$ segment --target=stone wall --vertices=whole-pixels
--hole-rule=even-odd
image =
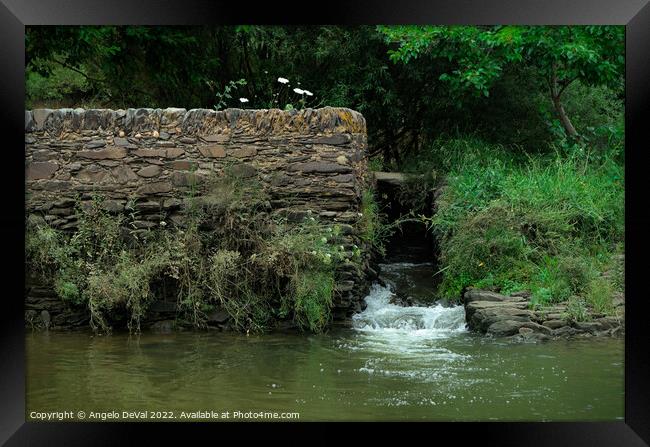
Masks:
[[[298,219],[310,210],[324,219],[339,223],[347,234],[356,241],[355,224],[359,218],[360,194],[367,181],[366,145],[367,141],[365,120],[361,114],[347,108],[326,108],[297,111],[228,109],[224,111],[201,109],[134,109],[122,110],[44,109],[25,111],[26,213],[40,215],[53,227],[72,230],[76,225],[75,200],[91,200],[94,194],[101,193],[108,210],[115,213],[123,211],[127,201],[133,201],[141,217],[132,224],[143,230],[159,225],[161,218],[175,224],[183,221],[182,201],[191,185],[199,184],[210,175],[221,175],[226,169],[243,177],[257,178],[271,196],[273,209]],[[336,318],[344,318],[360,308],[360,301],[368,289],[363,277],[363,264],[340,272],[334,314]],[[32,317],[55,307],[50,293],[39,285],[27,284],[27,309]],[[54,310],[52,321],[69,310]]]

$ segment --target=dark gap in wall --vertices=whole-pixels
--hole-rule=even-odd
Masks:
[[[432,215],[434,196],[433,191],[425,193],[417,187],[413,190],[405,185],[404,176],[396,173],[387,173],[383,180],[378,177],[376,185],[377,200],[387,224],[401,222],[385,245],[386,251],[384,258],[379,262],[380,279],[390,285],[395,294],[392,300],[394,304],[405,306],[428,306],[436,300],[437,290],[441,277],[438,273],[438,249],[435,237],[428,229],[426,223],[417,217],[421,214]]]
[[[401,224],[386,244],[386,254],[384,262],[406,262],[415,263],[432,262],[437,263],[437,249],[434,238],[424,222],[409,221]],[[391,182],[377,181],[377,199],[388,223],[393,223],[401,217],[408,215],[411,210],[410,206],[399,201],[401,185]],[[432,210],[433,194],[429,193],[426,198],[425,209]]]

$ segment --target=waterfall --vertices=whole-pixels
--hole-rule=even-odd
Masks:
[[[429,336],[437,338],[446,336],[466,330],[464,306],[445,307],[439,304],[428,307],[404,307],[389,303],[394,294],[390,287],[373,284],[369,294],[365,299],[367,307],[364,311],[353,316],[353,327],[359,331],[370,332],[412,333],[416,335]]]

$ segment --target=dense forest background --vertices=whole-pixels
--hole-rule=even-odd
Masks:
[[[330,26],[308,27],[278,26],[159,27],[26,27],[26,108],[84,107],[295,108],[330,106],[352,107],[367,119],[369,149],[373,170],[397,170],[420,175],[413,190],[444,187],[435,216],[420,210],[439,239],[443,296],[456,297],[464,287],[472,285],[509,291],[529,289],[540,302],[572,301],[577,316],[586,305],[608,312],[612,297],[623,290],[622,273],[616,273],[624,250],[624,28],[620,26]]]
[[[561,102],[576,131],[586,138],[605,139],[622,132],[624,27],[336,27],[236,26],[214,27],[28,27],[26,33],[26,69],[27,107],[182,107],[186,108],[241,107],[240,96],[249,100],[245,108],[298,107],[302,96],[292,92],[295,86],[312,92],[305,105],[311,108],[324,105],[349,107],[363,113],[367,120],[371,155],[382,155],[384,160],[400,170],[411,159],[421,157],[440,136],[473,135],[488,142],[516,145],[529,152],[545,151],[549,143],[563,137],[562,122],[555,109],[550,88],[562,89]],[[557,73],[557,85],[549,87],[554,67]],[[280,76],[289,80],[289,86],[276,82]]]

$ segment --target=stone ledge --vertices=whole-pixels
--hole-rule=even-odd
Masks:
[[[485,290],[470,288],[464,293],[463,298],[468,326],[471,330],[487,335],[499,337],[509,337],[526,340],[543,340],[573,336],[609,336],[622,335],[624,331],[624,312],[617,312],[619,316],[607,316],[591,313],[589,321],[577,322],[569,320],[565,305],[561,304],[538,309],[531,309],[527,294],[517,293],[508,296]]]
[[[325,107],[323,108],[286,111],[278,109],[228,109],[221,111],[206,109],[194,109],[188,110],[180,108],[154,109],[150,108],[108,109],[85,109],[77,108],[25,110],[25,133],[46,131],[52,134],[59,134],[63,132],[78,132],[90,130],[121,131],[126,135],[142,132],[157,132],[159,137],[163,131],[176,131],[187,136],[198,136],[208,142],[225,142],[240,128],[248,134],[269,135],[276,133],[302,133],[303,143],[336,145],[350,143],[351,137],[338,134],[366,134],[366,119],[358,112],[347,108]],[[307,135],[317,135],[323,133],[335,136],[325,136],[303,139]]]

